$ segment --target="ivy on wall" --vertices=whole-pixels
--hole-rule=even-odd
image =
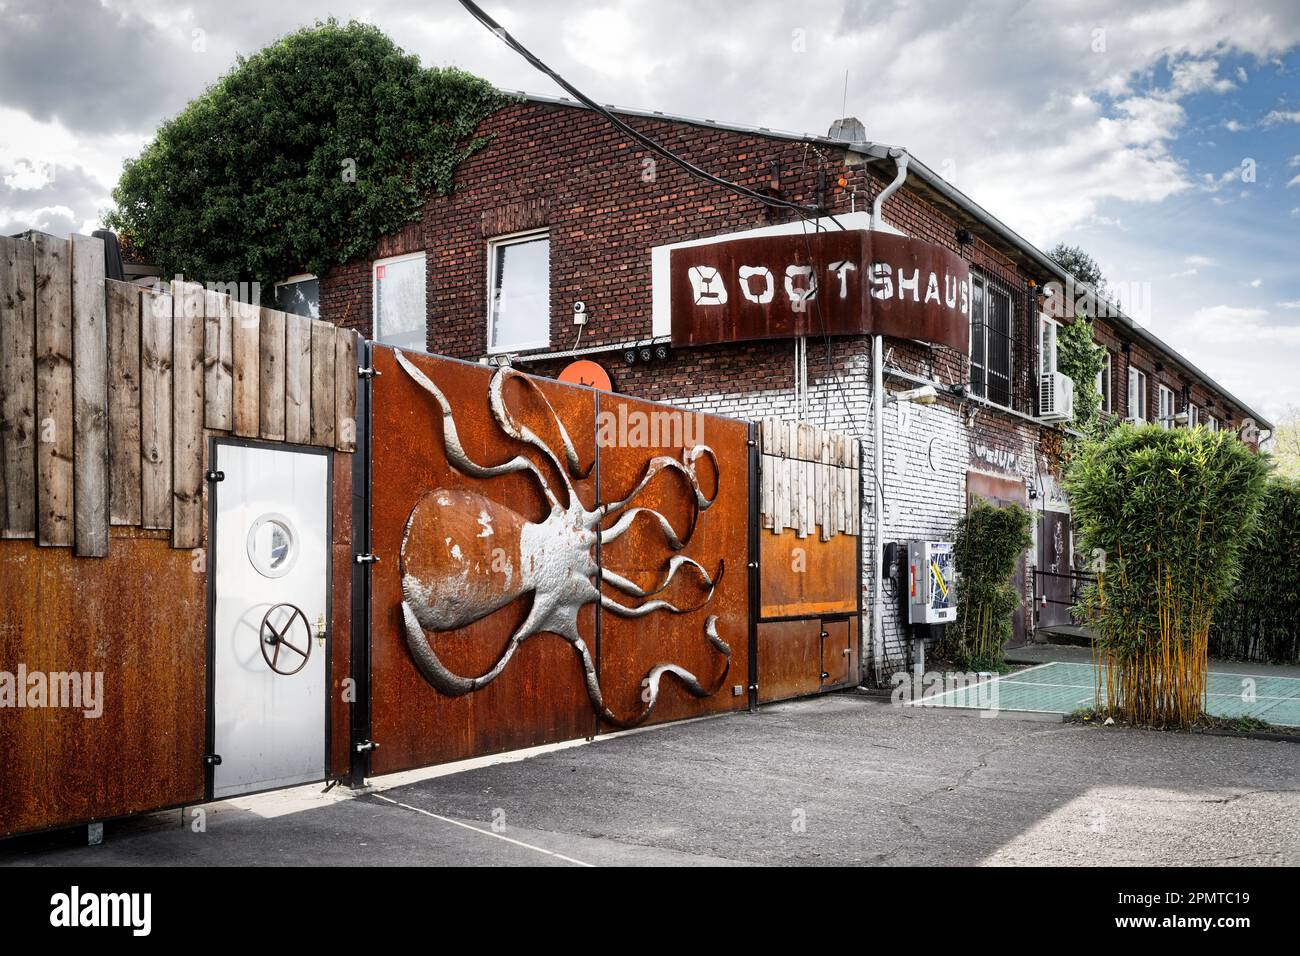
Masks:
[[[1106,362],[1106,353],[1094,345],[1092,319],[1079,315],[1071,324],[1059,326],[1057,337],[1057,369],[1071,378],[1074,384],[1074,413],[1073,424],[1076,429],[1082,431],[1097,418],[1101,407],[1101,398],[1096,388],[1096,377]]]
[[[457,165],[487,141],[472,135],[481,120],[506,102],[487,82],[460,70],[425,68],[373,25],[331,19],[288,35],[248,58],[240,57],[234,68],[161,128],[137,159],[128,160],[113,196],[116,206],[105,219],[131,246],[171,275],[178,272],[206,281],[260,281],[265,286],[299,272],[322,273],[331,265],[367,255],[378,239],[414,219],[429,196],[449,193]]]

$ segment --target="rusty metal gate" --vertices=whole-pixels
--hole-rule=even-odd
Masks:
[[[370,565],[368,738],[369,772],[378,774],[599,733],[604,730],[744,708],[749,702],[751,639],[754,451],[750,425],[481,365],[373,346],[370,400],[370,555],[359,556]]]

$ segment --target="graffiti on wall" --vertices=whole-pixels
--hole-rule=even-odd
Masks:
[[[439,488],[426,492],[414,506],[406,523],[401,549],[402,614],[407,645],[420,674],[437,690],[453,698],[475,692],[499,677],[522,642],[541,632],[556,634],[570,644],[580,661],[592,707],[603,719],[617,726],[632,727],[647,719],[657,704],[662,677],[672,674],[694,697],[710,697],[722,687],[730,667],[731,647],[717,634],[717,616],[707,617],[703,635],[724,662],[721,675],[708,688],[688,669],[673,663],[656,663],[642,680],[642,710],[630,719],[617,716],[606,706],[592,654],[578,627],[579,610],[590,603],[621,617],[638,618],[658,612],[686,615],[709,605],[726,567],[722,559],[713,573],[689,557],[678,553],[669,559],[658,584],[647,589],[597,562],[596,545],[618,540],[641,515],[658,526],[671,551],[681,551],[689,543],[700,517],[715,501],[703,492],[696,471],[699,459],[707,459],[720,476],[718,460],[710,447],[698,443],[685,450],[681,461],[663,454],[650,459],[636,485],[620,500],[586,508],[572,483],[588,474],[560,417],[533,380],[508,367],[499,368],[489,383],[488,400],[493,421],[507,436],[540,452],[553,465],[564,486],[560,495],[534,460],[522,454],[496,465],[480,465],[464,451],[448,399],[436,384],[398,351],[395,356],[402,369],[437,402],[442,419],[443,444],[448,463],[463,476],[484,479],[517,472],[530,474],[549,505],[549,513],[539,522],[530,521],[507,505],[474,491]],[[426,632],[452,631],[482,619],[531,592],[531,611],[510,637],[495,664],[478,676],[462,676],[444,666]],[[680,533],[660,511],[633,504],[661,472],[677,474],[690,489],[693,510],[686,528]],[[505,400],[505,384],[514,378],[542,402],[558,431],[561,449],[555,449],[514,417]],[[704,593],[694,606],[681,606],[657,597],[681,571],[696,576]],[[642,602],[626,605],[601,591],[602,584]]]

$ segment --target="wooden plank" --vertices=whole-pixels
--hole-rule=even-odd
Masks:
[[[232,301],[233,375],[233,426],[235,434],[242,437],[257,437],[260,430],[260,355],[259,344],[260,322],[260,309],[255,305]]]
[[[205,426],[210,429],[229,431],[233,428],[233,353],[231,302],[229,295],[208,290],[204,292],[205,352]]]
[[[285,312],[263,308],[260,315],[259,347],[260,363],[259,392],[259,417],[261,438],[282,442],[285,438],[286,396],[285,350],[286,344]]]
[[[332,447],[335,443],[335,383],[334,364],[336,352],[336,327],[328,322],[314,320],[312,324],[312,365],[311,444]]]
[[[142,296],[141,365],[141,445],[142,527],[152,529],[170,529],[172,525],[172,390],[173,312],[172,295],[164,293],[147,292]]]
[[[296,443],[309,443],[311,439],[310,423],[311,419],[311,318],[287,313],[286,327],[285,365],[286,369],[285,440]]]
[[[760,455],[762,505],[761,503],[762,520],[764,528],[772,528],[774,524],[775,466],[776,459],[770,454]]]
[[[137,285],[106,279],[108,333],[109,407],[110,523],[118,525],[139,525],[141,517],[141,409],[140,381],[141,359],[140,335],[141,323],[141,294]]]
[[[71,270],[71,244],[68,240],[38,233],[33,239],[35,280],[36,352],[36,420],[39,424],[37,451],[37,541],[44,546],[71,546],[73,539],[73,405]]]
[[[108,554],[110,516],[108,386],[108,347],[104,247],[103,239],[74,235],[72,239],[73,421],[74,456],[73,461],[74,545],[77,555],[103,557]]]
[[[0,241],[0,457],[0,504],[4,505],[0,519],[0,537],[25,538],[35,536],[37,522],[36,453],[35,296],[34,251],[30,243],[4,237]]]
[[[193,284],[184,284],[181,298],[176,300],[173,333],[173,366],[172,370],[173,402],[172,449],[173,488],[172,547],[196,549],[202,542],[204,382],[204,319],[189,304],[194,298]]]
[[[336,335],[335,372],[335,447],[342,452],[353,452],[356,447],[357,426],[355,417],[356,412],[357,360],[357,334],[352,330],[339,328]]]

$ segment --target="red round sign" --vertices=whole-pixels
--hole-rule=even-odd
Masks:
[[[585,386],[606,391],[612,391],[611,379],[605,369],[597,363],[587,360],[577,360],[566,366],[557,378],[561,381]]]

